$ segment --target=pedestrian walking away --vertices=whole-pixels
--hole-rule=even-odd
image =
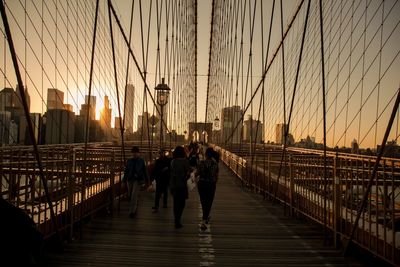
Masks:
[[[156,181],[155,204],[152,208],[153,212],[157,212],[159,208],[159,204],[161,196],[163,196],[163,208],[167,208],[168,196],[168,189],[170,178],[171,171],[170,169],[171,163],[171,159],[166,155],[166,151],[160,149],[159,154],[159,158],[155,162],[154,168],[151,175],[151,179]]]
[[[184,209],[186,200],[188,197],[187,179],[188,180],[191,169],[189,162],[186,157],[185,151],[182,146],[177,146],[173,153],[173,159],[171,163],[171,168],[170,189],[173,199],[175,226],[176,229],[182,228],[181,219],[182,214]]]
[[[205,159],[200,161],[198,165],[198,176],[199,174],[198,188],[202,209],[202,218],[201,229],[206,231],[210,218],[210,213],[214,198],[216,189],[216,185],[218,180],[218,173],[219,171],[217,159],[219,159],[219,154],[210,147],[205,150]]]
[[[134,146],[131,151],[133,155],[127,162],[124,173],[124,181],[127,183],[129,199],[130,199],[129,214],[131,218],[135,217],[137,210],[139,193],[141,188],[145,183],[148,179],[147,167],[144,159],[139,156],[139,147]]]

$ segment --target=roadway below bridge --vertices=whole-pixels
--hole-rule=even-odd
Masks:
[[[220,177],[212,210],[210,227],[205,231],[200,230],[201,208],[197,190],[191,192],[184,211],[182,221],[184,228],[175,230],[173,221],[172,198],[169,198],[169,207],[152,214],[154,193],[141,192],[137,218],[129,218],[127,200],[121,202],[120,211],[114,212],[114,216],[96,216],[91,222],[84,226],[82,239],[74,240],[66,245],[63,252],[53,252],[47,251],[44,266],[297,266],[377,266],[363,259],[342,256],[340,251],[328,246],[323,246],[323,235],[321,229],[306,221],[298,220],[284,216],[282,207],[278,204],[273,204],[257,195],[243,189],[229,170],[220,162]]]

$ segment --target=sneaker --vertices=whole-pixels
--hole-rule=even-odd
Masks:
[[[129,212],[129,217],[132,218],[133,218],[137,215],[136,214],[135,212],[131,212],[130,214]]]
[[[158,208],[154,208],[156,209],[152,209],[154,210],[151,212],[156,213],[158,212]]]
[[[152,209],[154,210],[158,210],[158,207],[157,206],[153,206]]]
[[[203,232],[204,231],[207,229],[207,224],[206,226],[205,222],[202,222],[200,228]]]

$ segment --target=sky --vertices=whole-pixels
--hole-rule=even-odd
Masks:
[[[197,121],[204,121],[205,113],[205,107],[207,91],[207,82],[209,51],[209,45],[211,25],[211,16],[212,0],[199,0],[198,3],[198,60],[198,67],[197,71],[198,75],[197,79],[198,85],[198,100]],[[131,2],[126,0],[114,0],[113,2],[115,5],[117,10],[121,15],[121,21],[126,25],[125,28],[128,29],[128,25],[130,14]],[[149,4],[149,0],[143,1],[143,3],[148,2]]]
[[[349,146],[353,137],[359,138],[356,132],[376,132],[372,142],[368,136],[364,144],[374,146],[381,139],[393,101],[392,97],[400,84],[397,75],[400,70],[399,44],[400,40],[399,19],[400,5],[399,1],[325,1],[325,19],[327,43],[325,47],[327,55],[326,61],[328,93],[328,127],[334,144],[344,131],[345,120],[352,124],[349,130],[354,132],[345,143]],[[88,89],[93,14],[95,1],[60,1],[14,1],[8,0],[6,6],[24,82],[31,96],[31,111],[44,113],[46,109],[46,88],[58,88],[64,92],[64,102],[71,104],[77,114]],[[300,74],[298,101],[295,106],[295,117],[293,123],[295,138],[299,139],[309,134],[321,140],[320,92],[316,90],[303,91],[302,88],[319,87],[318,70],[319,52],[317,2],[313,2],[309,33],[306,43],[305,65]],[[96,49],[94,76],[92,95],[97,95],[97,112],[102,107],[103,95],[108,94],[113,110],[113,117],[118,116],[116,96],[110,52],[110,42],[107,24],[106,1],[101,0],[100,27]],[[206,97],[211,23],[211,0],[198,0],[198,7],[197,120],[204,121]],[[274,139],[274,125],[282,123],[281,84],[281,64],[279,54],[268,76],[268,93],[265,97],[268,107],[269,139]],[[305,7],[288,37],[287,56],[288,86],[292,90],[301,33]],[[17,82],[4,36],[0,48],[4,55],[0,66],[4,87],[14,87]],[[153,14],[152,29],[150,36],[148,83],[150,88],[154,88],[159,81],[155,74],[158,70],[154,67],[156,46],[155,18]],[[143,65],[138,8],[140,1],[136,0],[132,47],[141,67]],[[125,31],[129,32],[131,0],[112,0]],[[126,45],[121,35],[115,30],[118,65],[124,66],[127,55]],[[261,62],[260,22],[256,21],[253,53],[255,65]],[[283,1],[284,23],[286,27],[300,1]],[[279,16],[273,27],[269,61],[280,40]],[[213,91],[217,101],[213,116],[218,115],[222,107],[226,106],[226,98]],[[135,84],[141,84],[141,78],[137,70],[131,66],[130,81]],[[142,0],[144,15],[144,27],[146,30],[149,3],[156,0]],[[264,1],[264,23],[266,26],[271,1]],[[249,43],[245,39],[243,66],[247,66]],[[261,77],[261,68],[255,67],[253,86]],[[143,103],[143,90],[136,88],[137,103]],[[246,16],[244,38],[249,36],[249,22]],[[396,122],[394,139],[398,136],[400,122],[397,116]],[[346,100],[348,88],[358,88],[352,92],[351,99]],[[126,79],[122,71],[117,74],[121,84]],[[143,109],[139,104],[133,117],[140,115]],[[262,1],[246,1],[250,8]],[[164,0],[157,3],[177,3],[172,0]],[[382,53],[378,53],[380,44],[384,46]],[[348,83],[346,79],[350,72],[352,76]],[[258,102],[261,96],[257,95],[254,102]],[[41,16],[45,19],[46,23],[42,25]],[[45,40],[45,46],[41,45],[41,40]],[[183,103],[176,103],[180,109]],[[286,94],[289,102],[291,94]],[[362,108],[363,114],[357,115]],[[161,62],[164,57],[161,51]],[[98,73],[109,73],[102,76]],[[221,1],[226,4],[233,2]]]

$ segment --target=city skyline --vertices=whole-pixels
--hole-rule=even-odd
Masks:
[[[63,92],[54,88],[48,88],[47,111],[43,114],[31,112],[31,118],[34,123],[35,139],[43,144],[51,144],[72,143],[76,142],[76,132],[67,125],[74,125],[80,116],[84,127],[87,114],[87,105],[89,97],[85,95],[85,104],[82,104],[79,113],[73,111],[71,105],[63,102],[64,98]],[[220,125],[215,125],[215,121],[208,124],[212,125],[209,131],[211,136],[216,134],[219,136],[214,138],[220,142],[226,141],[235,143],[246,142],[255,142],[255,135],[257,131],[257,138],[256,143],[268,143],[282,145],[284,138],[285,124],[279,123],[275,125],[275,138],[269,139],[265,139],[265,128],[262,122],[255,119],[249,114],[247,120],[244,119],[242,110],[240,106],[232,106],[221,109],[221,118]],[[0,93],[0,117],[2,124],[0,132],[1,139],[3,144],[9,140],[9,144],[30,144],[26,129],[26,123],[22,123],[24,118],[18,90],[11,88],[4,88]],[[119,136],[120,117],[111,117],[111,110],[109,103],[108,96],[104,96],[105,107],[99,107],[96,104],[96,96],[91,96],[91,102],[89,110],[89,121],[98,123],[102,131],[103,141],[109,141]],[[310,135],[294,137],[289,131],[288,136],[288,145],[294,145],[299,144],[306,147],[322,149],[322,144],[316,141],[315,137]],[[129,130],[125,128],[126,134],[141,134],[142,119],[147,128],[152,128],[151,115],[145,112],[137,117],[137,125],[136,130]],[[367,150],[377,151],[378,146],[374,147],[359,147],[358,140],[353,136],[350,146],[346,146],[336,147],[339,149],[351,149],[352,153],[356,153]],[[156,119],[152,133],[154,139],[159,133],[160,119]],[[5,129],[4,124],[7,120],[9,124],[16,120],[13,132],[9,129]],[[187,137],[189,141],[193,137],[189,135],[192,128],[196,126],[189,126],[195,122],[189,122],[188,127],[189,131]],[[3,111],[9,109],[6,107],[15,107],[14,111],[11,111],[9,117]],[[388,140],[389,145],[393,143],[398,148],[396,140]],[[147,130],[145,130],[141,138],[147,138]],[[100,118],[95,113],[100,108]],[[51,130],[41,130],[42,126],[46,126],[46,128]],[[44,135],[42,141],[38,140],[40,135]],[[201,139],[201,129],[197,137]],[[231,130],[238,126],[233,134]],[[150,120],[146,123],[147,115]],[[169,129],[171,133],[176,129]],[[41,122],[45,117],[45,123]],[[28,92],[26,97],[30,98]],[[12,120],[16,116],[19,118]],[[199,121],[199,125],[204,124]],[[335,147],[326,147],[330,149]],[[132,85],[131,89],[135,90]]]
[[[374,2],[364,8],[361,2],[351,3],[334,2],[325,3],[326,11],[342,9],[352,10],[354,22],[348,12],[340,16],[338,12],[326,17],[326,39],[331,40],[326,46],[327,97],[328,145],[350,147],[353,139],[360,140],[360,147],[375,147],[380,144],[398,83],[396,75],[400,69],[396,43],[400,42],[399,28],[395,24],[395,16],[400,10],[399,3],[389,1],[384,7]],[[94,0],[67,4],[59,1],[51,3],[45,1],[41,3],[6,1],[6,5],[24,83],[32,99],[31,112],[44,114],[46,110],[47,88],[54,88],[63,92],[65,101],[71,111],[78,113],[88,92],[88,85],[90,66],[91,38],[85,38],[92,33],[94,17]],[[140,72],[147,74],[148,91],[155,93],[153,89],[164,75],[172,90],[171,104],[165,112],[170,114],[168,124],[179,133],[186,131],[188,121],[204,121],[207,85],[207,79],[217,74],[208,75],[208,60],[211,20],[211,1],[198,1],[197,88],[197,109],[195,113],[193,102],[182,105],[184,99],[193,99],[194,93],[184,88],[191,83],[174,83],[174,77],[169,72],[164,61],[168,54],[162,48],[159,55],[156,49],[158,41],[161,48],[167,36],[171,36],[166,24],[167,5],[159,7],[159,15],[163,20],[158,40],[156,35],[157,16],[153,16],[140,27],[133,27],[132,36],[137,39],[131,45],[139,63]],[[104,102],[104,97],[108,96],[113,118],[124,115],[124,110],[118,111],[118,101],[123,105],[125,82],[131,83],[135,87],[134,108],[132,118],[133,132],[137,129],[137,118],[144,109],[152,114],[156,113],[149,95],[145,96],[142,77],[131,59],[131,72],[127,74],[120,70],[117,74],[119,97],[116,92],[113,69],[109,64],[112,60],[108,28],[106,1],[100,1],[98,42],[95,48],[94,72],[91,93],[97,100],[95,116],[99,121]],[[320,45],[312,42],[313,38],[306,38],[308,49],[305,53],[304,66],[300,71],[299,91],[294,102],[293,119],[290,126],[296,141],[309,135],[314,136],[319,143],[322,139],[322,125],[320,76],[316,74],[319,70],[319,55],[314,55]],[[266,79],[267,90],[264,95],[265,114],[258,114],[261,103],[260,90],[243,116],[251,115],[261,120],[265,128],[265,139],[273,140],[275,125],[284,121],[288,116],[294,80],[297,53],[290,53],[286,73],[293,73],[287,78],[286,111],[282,112],[282,79],[279,72],[282,68],[279,61]],[[241,84],[241,88],[231,88],[233,96],[235,90],[240,91],[236,99],[227,96],[213,95],[212,87],[209,98],[208,123],[218,116],[222,108],[237,105],[244,109],[261,76],[259,71],[234,83]],[[4,87],[11,87],[16,84],[14,72],[5,37],[1,45],[5,55],[1,68],[4,79]],[[130,1],[112,1],[119,17],[124,33],[128,36],[131,6]],[[117,65],[125,66],[128,52],[121,33],[114,21]],[[283,1],[284,31],[301,3],[295,1]],[[268,60],[280,44],[280,22],[277,18],[273,23]],[[260,51],[264,48],[260,38],[261,27],[256,25],[252,52],[255,58],[264,58]],[[292,40],[299,40],[305,12],[304,4],[295,25],[299,30],[291,35]],[[247,32],[243,35],[236,29],[238,36],[244,39],[242,51],[247,54],[251,46]],[[397,140],[400,128],[397,118],[390,139]],[[310,23],[309,33],[318,36],[315,17]],[[293,42],[286,45],[287,51],[297,51],[299,44]],[[269,14],[272,5],[269,0],[262,9],[262,14]],[[133,24],[137,26],[141,23],[136,6]],[[144,14],[151,14],[149,1],[142,6]],[[244,58],[242,69],[250,69],[250,58]],[[249,18],[245,17],[243,26],[246,31],[250,29]],[[250,3],[243,8],[257,10],[256,5]],[[259,69],[261,61],[257,61],[252,68]],[[144,52],[147,44],[149,48],[148,57]],[[150,35],[141,39],[147,29]],[[239,76],[238,72],[231,76],[232,80]],[[256,13],[256,21],[262,17]],[[263,21],[266,27],[270,22]],[[349,58],[348,54],[352,54],[354,59]],[[311,69],[310,73],[301,71]],[[343,40],[337,39],[342,34]],[[196,112],[197,118],[192,118]]]

